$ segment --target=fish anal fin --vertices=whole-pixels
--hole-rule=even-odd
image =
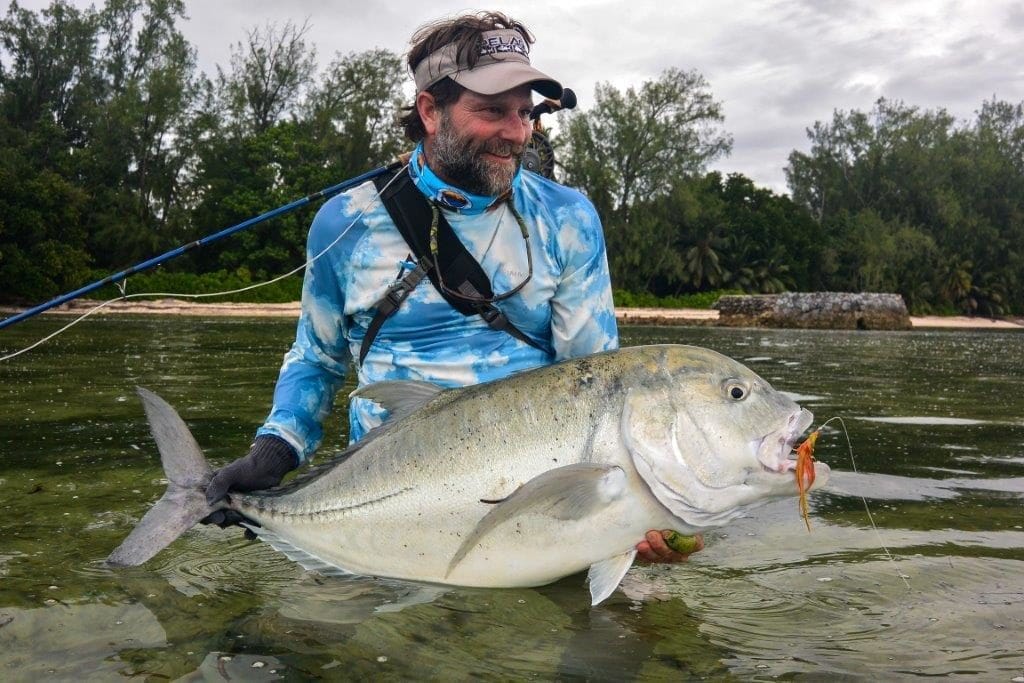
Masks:
[[[260,540],[265,542],[273,548],[308,571],[314,571],[326,576],[332,576],[351,575],[351,572],[326,561],[304,550],[298,548],[277,534],[258,526],[243,523],[242,525],[254,533]]]
[[[620,497],[625,489],[626,479],[625,472],[617,466],[591,463],[578,463],[550,470],[535,477],[518,489],[503,501],[497,503],[481,520],[460,546],[448,565],[447,578],[472,549],[478,545],[489,533],[505,522],[524,514],[542,514],[561,520],[578,520],[586,517]]]
[[[593,564],[588,571],[588,580],[592,601],[592,606],[596,605],[608,598],[615,590],[631,566],[638,551],[634,548],[626,552]]]

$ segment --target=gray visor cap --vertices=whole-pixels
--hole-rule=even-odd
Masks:
[[[471,70],[464,59],[459,60],[455,43],[446,45],[427,56],[415,69],[414,76],[417,92],[425,90],[447,76],[469,90],[484,95],[495,95],[528,83],[534,90],[545,97],[556,100],[561,97],[563,88],[559,83],[530,65],[528,45],[519,32],[510,28],[483,32],[479,46],[479,56],[476,64]]]

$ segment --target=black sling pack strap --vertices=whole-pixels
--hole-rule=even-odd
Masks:
[[[376,304],[376,313],[367,329],[360,350],[360,365],[364,361],[369,349],[383,324],[399,307],[426,275],[448,304],[465,316],[480,315],[492,329],[502,331],[535,348],[547,352],[543,346],[526,335],[512,324],[501,310],[490,303],[469,302],[450,295],[441,287],[438,272],[442,269],[447,287],[464,294],[482,298],[494,297],[490,281],[480,265],[464,246],[441,213],[437,219],[437,264],[432,260],[429,240],[430,229],[434,216],[428,201],[415,186],[406,167],[395,177],[391,174],[385,174],[374,179],[380,197],[391,218],[413,253],[418,266],[389,288],[385,294]]]

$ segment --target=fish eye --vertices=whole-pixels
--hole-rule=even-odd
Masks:
[[[727,383],[725,388],[728,396],[732,399],[736,401],[742,400],[746,398],[749,392],[748,388],[744,384],[734,381]]]

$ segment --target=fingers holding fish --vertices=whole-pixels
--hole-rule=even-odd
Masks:
[[[638,555],[641,559],[651,563],[679,563],[688,561],[691,554],[700,551],[705,547],[702,535],[684,536],[672,530],[667,529],[662,531],[652,530],[647,532],[644,539],[636,546]]]

